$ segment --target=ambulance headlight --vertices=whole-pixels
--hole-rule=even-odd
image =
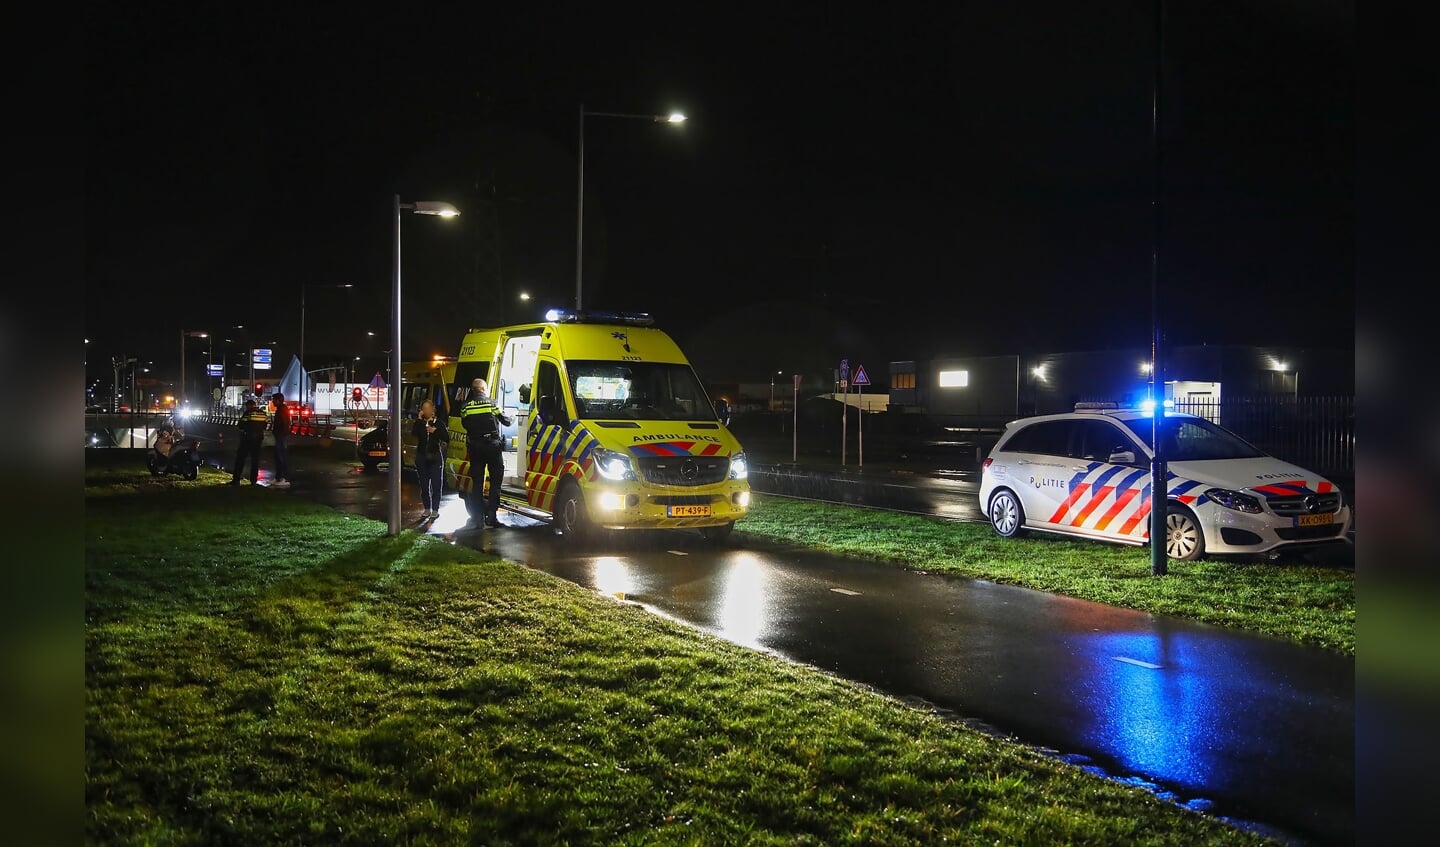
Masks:
[[[597,448],[594,453],[595,465],[600,476],[608,480],[620,481],[625,480],[636,480],[636,476],[628,456],[619,452],[602,448]]]
[[[1233,510],[1246,513],[1259,514],[1262,510],[1259,500],[1253,496],[1241,492],[1219,488],[1206,489],[1205,496],[1220,505]]]
[[[745,454],[741,452],[732,457],[730,467],[730,473],[729,475],[731,479],[748,479],[748,461]]]

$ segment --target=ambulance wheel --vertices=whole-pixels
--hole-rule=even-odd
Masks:
[[[590,530],[589,521],[582,494],[576,484],[568,480],[563,483],[556,502],[553,525],[556,534],[573,541],[580,541]]]
[[[1021,535],[1024,522],[1024,511],[1016,495],[1008,489],[999,489],[992,497],[987,512],[988,519],[995,532],[1002,537],[1011,538]]]
[[[705,540],[714,544],[720,544],[725,542],[729,538],[734,527],[734,522],[730,522],[719,526],[705,527],[699,529],[700,533]]]
[[[1193,513],[1185,506],[1175,503],[1168,503],[1165,516],[1166,536],[1165,541],[1167,558],[1186,562],[1197,560],[1204,554],[1205,546],[1203,530]]]

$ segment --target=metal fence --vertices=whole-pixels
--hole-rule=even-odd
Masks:
[[[1205,417],[1234,432],[1272,455],[1322,474],[1354,477],[1355,425],[1353,397],[1291,396],[1263,396],[1259,397],[1184,398],[1175,400],[1175,410]]]

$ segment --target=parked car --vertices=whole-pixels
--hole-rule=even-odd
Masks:
[[[1010,538],[1031,530],[1126,544],[1148,545],[1151,514],[1152,415],[1146,410],[1110,407],[1011,420],[983,463],[979,503],[996,533]],[[1319,474],[1275,458],[1217,424],[1197,415],[1166,413],[1159,422],[1163,458],[1167,465],[1166,552],[1170,558],[1186,562],[1210,554],[1272,557],[1317,545],[1347,543],[1352,512],[1339,487]]]
[[[388,421],[382,419],[376,422],[376,427],[360,436],[356,446],[357,456],[366,472],[374,472],[381,463],[389,465],[389,442]]]

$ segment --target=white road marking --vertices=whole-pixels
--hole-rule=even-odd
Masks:
[[[1118,656],[1113,658],[1117,661],[1122,662],[1149,669],[1160,669],[1164,666],[1146,662],[1131,658]]]
[[[829,590],[833,592],[839,593],[851,596],[856,596],[861,593],[856,591],[840,588],[830,588]]]

